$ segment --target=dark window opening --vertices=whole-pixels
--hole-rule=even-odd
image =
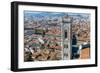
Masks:
[[[65,36],[65,40],[67,37],[67,30],[65,30],[64,34]]]

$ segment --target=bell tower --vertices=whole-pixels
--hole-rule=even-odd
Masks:
[[[64,16],[62,19],[62,39],[63,43],[62,41],[63,49],[63,55],[62,53],[63,57],[63,60],[67,60],[71,59],[71,17],[67,16]]]

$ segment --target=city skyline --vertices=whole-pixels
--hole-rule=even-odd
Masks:
[[[36,19],[34,18],[39,19],[48,17],[52,17],[50,18],[54,17],[56,18],[59,17],[64,16],[68,16],[78,19],[83,19],[90,20],[90,14],[88,13],[78,13],[66,12],[67,13],[63,12],[51,12],[37,11],[31,11],[25,10],[24,13],[24,17],[26,18],[30,18],[28,19],[32,18]]]

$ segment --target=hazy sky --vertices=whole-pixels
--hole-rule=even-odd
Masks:
[[[29,11],[25,10],[24,12],[24,16],[27,18],[28,16],[28,18],[31,17],[35,18],[34,17],[38,18],[49,17],[60,17],[66,15],[68,15],[75,18],[79,18],[83,19],[81,18],[89,20],[90,18],[90,14],[86,13],[69,13],[65,12],[67,13],[63,12],[50,12],[36,11]]]

